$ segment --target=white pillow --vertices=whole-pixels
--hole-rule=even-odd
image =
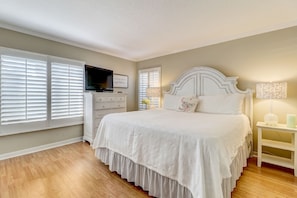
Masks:
[[[180,104],[181,98],[184,96],[173,95],[169,94],[165,94],[164,97],[163,106],[165,109],[174,110],[178,110],[178,108]]]
[[[181,96],[177,95],[165,94],[164,97],[163,107],[166,109],[178,111],[191,112],[195,112],[198,102],[198,98],[189,96]]]
[[[244,97],[246,97],[242,94],[223,94],[221,95],[203,96],[199,96],[199,102],[197,110],[199,112],[209,113],[228,114],[241,114],[242,112]]]

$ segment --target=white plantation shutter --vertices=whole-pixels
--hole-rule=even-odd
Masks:
[[[42,121],[47,119],[47,62],[43,60],[31,59],[24,58],[15,56],[1,55],[1,102],[1,125],[37,121]]]
[[[146,109],[146,108],[145,104],[142,104],[142,100],[146,98],[147,98],[150,100],[150,104],[154,106],[155,107],[160,107],[160,97],[147,97],[146,92],[147,88],[154,87],[160,87],[161,81],[161,69],[160,67],[156,67],[154,68],[139,70],[138,94],[138,108],[141,110]]]
[[[79,66],[61,63],[53,62],[51,65],[51,102],[52,100],[51,109],[51,115],[52,119],[68,118],[75,117],[79,117],[83,116],[83,67]]]
[[[23,132],[27,132],[74,125],[83,124],[83,95],[84,75],[83,70],[84,63],[78,61],[44,55],[1,47],[0,48],[0,135],[13,134]]]
[[[141,72],[140,70],[139,75],[139,80],[138,97],[138,109],[141,110],[142,110],[146,108],[145,104],[142,104],[142,100],[146,98],[147,98],[146,95],[146,90],[148,86],[148,72]]]

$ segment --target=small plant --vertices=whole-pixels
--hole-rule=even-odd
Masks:
[[[142,100],[142,104],[149,105],[150,104],[150,100],[147,98],[146,98]]]

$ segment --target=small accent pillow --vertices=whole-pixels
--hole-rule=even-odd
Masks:
[[[221,95],[203,96],[199,96],[199,104],[197,110],[199,112],[209,113],[228,114],[241,114],[242,112],[243,103],[245,95],[241,94],[223,94]]]
[[[182,97],[181,100],[181,104],[178,109],[179,111],[188,112],[195,112],[196,108],[198,104],[198,98],[194,97]]]
[[[165,94],[164,97],[164,101],[163,106],[165,109],[178,111],[191,112],[195,112],[198,102],[198,98],[189,96],[181,96],[177,95]]]

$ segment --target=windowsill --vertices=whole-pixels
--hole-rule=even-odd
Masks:
[[[77,121],[73,122],[58,124],[53,125],[55,126],[41,127],[35,127],[31,129],[23,130],[18,130],[14,132],[0,132],[0,137],[3,136],[15,135],[25,133],[41,131],[54,129],[58,128],[69,127],[69,126],[82,125],[83,123],[83,121]]]

